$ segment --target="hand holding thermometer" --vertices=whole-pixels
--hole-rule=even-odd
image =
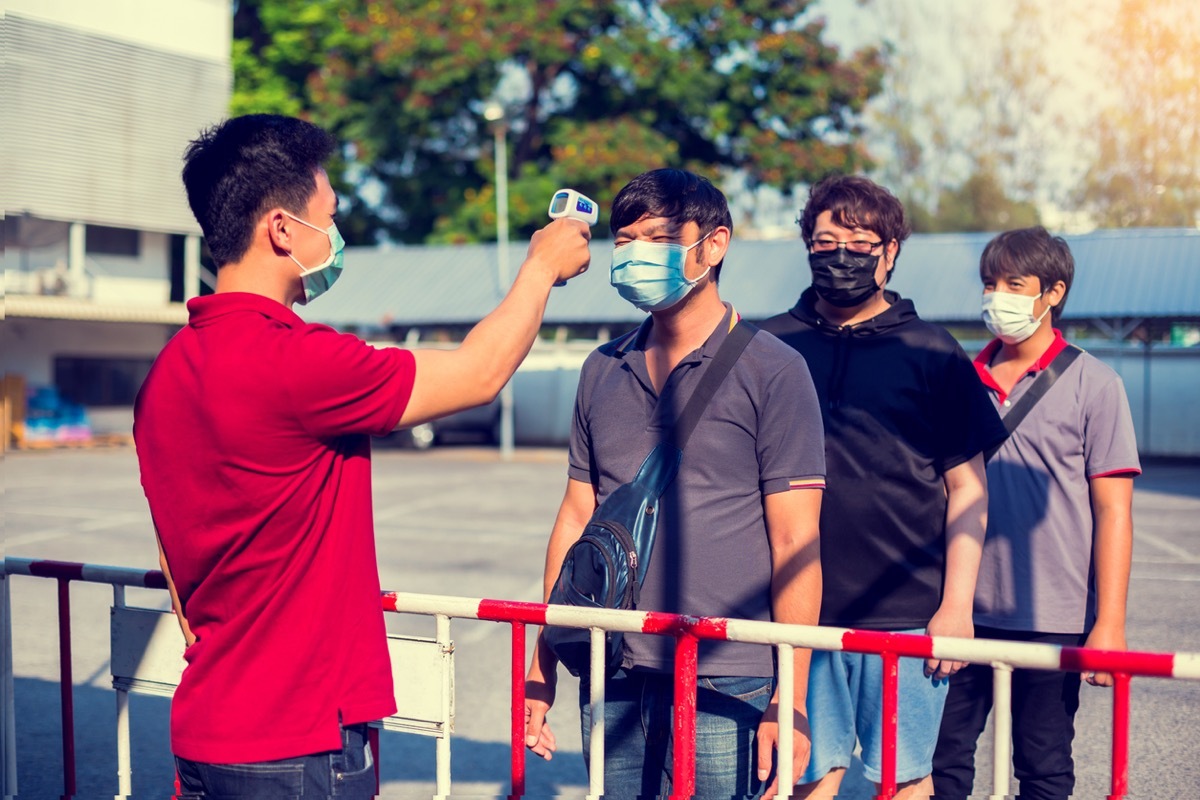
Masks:
[[[559,190],[554,194],[548,210],[549,217],[553,219],[564,218],[572,218],[581,220],[593,227],[598,221],[599,213],[598,204],[575,190],[565,188]],[[555,282],[555,286],[566,286],[566,281]]]

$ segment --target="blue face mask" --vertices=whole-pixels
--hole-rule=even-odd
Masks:
[[[284,213],[297,222],[326,234],[330,242],[330,254],[322,263],[311,268],[305,268],[289,251],[288,256],[301,268],[300,276],[304,295],[302,304],[306,304],[327,291],[339,279],[343,266],[343,254],[345,243],[335,224],[331,224],[327,229],[322,229],[285,211]]]
[[[690,292],[710,271],[711,267],[694,280],[689,280],[685,273],[687,253],[706,239],[709,233],[690,246],[672,243],[649,242],[636,240],[614,248],[610,279],[611,283],[622,297],[643,311],[652,312],[670,308],[685,298]]]

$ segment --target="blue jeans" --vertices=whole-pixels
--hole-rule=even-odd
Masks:
[[[226,798],[311,798],[315,797],[370,798],[375,797],[376,779],[373,759],[367,739],[368,727],[366,723],[342,727],[342,750],[271,761],[236,764],[209,764],[175,757],[180,786],[179,800],[222,800]]]
[[[606,798],[668,796],[672,791],[673,677],[667,674],[620,671],[607,681],[605,691],[605,748],[604,781]],[[695,797],[755,797],[765,787],[758,781],[755,742],[757,729],[775,688],[771,677],[700,677],[697,684]],[[589,683],[580,680],[580,702],[584,757],[586,761],[590,746]]]

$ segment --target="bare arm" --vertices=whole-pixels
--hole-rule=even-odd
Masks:
[[[156,528],[156,540],[158,547],[160,568],[166,580],[173,610],[177,617],[186,645],[190,646],[195,642],[196,638],[192,632],[185,617],[175,584],[172,577],[161,539]]]
[[[556,748],[556,740],[545,718],[555,699],[557,672],[557,660],[539,632],[526,681],[526,744],[536,754],[548,760]],[[592,484],[570,479],[555,521],[547,548],[543,585],[543,600],[547,600],[569,548],[580,536],[597,505],[596,493]]]
[[[927,627],[927,635],[973,638],[973,603],[987,520],[987,491],[983,454],[978,454],[970,460],[948,470],[944,475],[947,503],[945,530],[946,552],[942,602]],[[926,672],[944,678],[964,667],[966,662],[926,659]]]
[[[510,291],[500,305],[473,328],[458,348],[451,350],[415,349],[416,377],[411,396],[398,427],[408,427],[489,402],[497,396],[529,351],[540,327],[551,288],[555,282],[573,277],[587,268],[590,258],[588,247],[590,232],[585,222],[560,218],[533,235],[527,256]]]
[[[1097,594],[1097,615],[1095,624],[1086,641],[1085,646],[1111,650],[1126,650],[1125,625],[1128,589],[1131,566],[1133,532],[1132,511],[1133,480],[1131,475],[1094,478],[1090,482],[1091,501],[1094,523],[1093,553]],[[1084,678],[1093,685],[1111,686],[1113,681],[1109,673],[1084,673]]]
[[[810,625],[818,625],[822,585],[819,533],[819,516],[823,492],[815,488],[769,494],[765,497],[764,505],[772,562],[772,615],[775,622]],[[811,650],[796,648],[794,652],[794,689],[791,701],[794,710],[793,775],[798,777],[807,763],[810,751],[810,739],[806,700]],[[778,706],[781,701],[777,691],[758,729],[758,772],[760,780],[765,780],[770,770],[772,754],[779,744]],[[772,797],[777,788],[774,782],[765,792],[764,797]]]

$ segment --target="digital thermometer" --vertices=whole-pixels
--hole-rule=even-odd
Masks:
[[[573,189],[564,188],[557,191],[553,196],[548,211],[549,217],[553,219],[566,218],[572,218],[582,220],[592,227],[598,222],[599,210],[597,203]],[[566,285],[566,281],[559,281],[553,285],[562,286]]]
[[[593,226],[598,222],[599,214],[598,204],[575,190],[563,188],[557,191],[554,195],[549,207],[549,217],[553,219],[564,218],[572,218],[581,220]]]

